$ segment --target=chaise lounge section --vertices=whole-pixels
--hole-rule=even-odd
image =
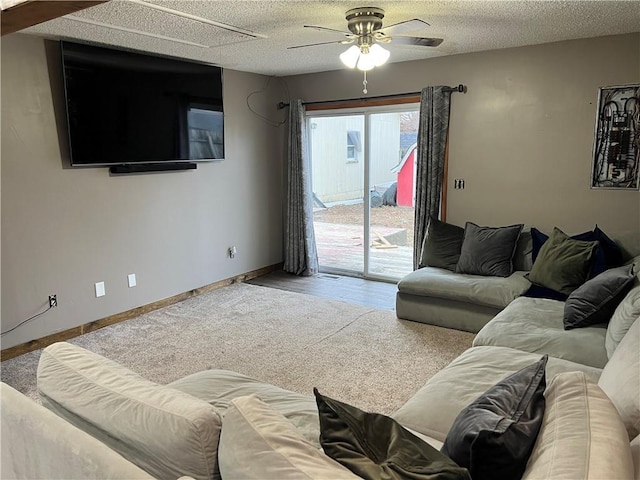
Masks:
[[[511,302],[529,290],[531,282],[525,277],[532,265],[533,244],[531,231],[520,225],[505,227],[480,227],[468,221],[464,228],[444,222],[432,217],[429,223],[420,258],[418,269],[408,274],[399,281],[396,297],[396,311],[398,318],[476,333]]]
[[[498,277],[460,274],[439,268],[426,266],[405,276],[398,284],[398,291],[396,297],[396,313],[398,318],[476,333],[514,300],[526,292],[532,284],[524,276],[527,272],[516,272],[508,277]]]

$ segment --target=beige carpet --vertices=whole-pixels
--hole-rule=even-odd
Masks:
[[[397,319],[394,313],[317,297],[246,284],[235,284],[76,338],[69,341],[125,365],[146,378],[159,383],[167,383],[191,373],[210,368],[230,369],[310,396],[314,386],[324,393],[369,411],[391,414],[433,375],[472,344],[473,334]],[[40,351],[36,351],[1,363],[1,380],[37,400],[36,371]]]

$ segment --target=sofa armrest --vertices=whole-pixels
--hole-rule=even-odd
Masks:
[[[0,477],[16,479],[50,478],[79,479],[89,480],[96,479],[153,479],[150,475],[125,459],[98,440],[67,422],[6,384],[2,383],[0,387],[0,404],[2,437],[1,448],[1,466]]]

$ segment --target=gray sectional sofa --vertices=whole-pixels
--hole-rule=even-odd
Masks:
[[[532,286],[525,276],[532,267],[532,238],[530,230],[526,229],[520,233],[512,259],[513,272],[507,276],[497,276],[457,273],[455,268],[462,244],[461,237],[457,247],[457,254],[449,252],[449,262],[437,260],[429,262],[426,251],[426,239],[418,269],[408,274],[399,281],[396,297],[396,313],[399,318],[477,333],[480,329],[515,299],[524,294]],[[453,227],[459,229],[458,237],[464,233],[462,228],[432,220],[427,234],[431,236],[434,223],[445,229]],[[449,239],[448,245],[454,244],[454,239]],[[434,255],[438,256],[443,253],[432,253],[432,260]]]
[[[318,409],[314,397],[291,392],[227,370],[209,370],[196,373],[164,386],[156,384],[103,357],[67,343],[57,343],[43,350],[38,369],[38,387],[45,409],[6,386],[2,386],[2,478],[178,478],[185,475],[195,479],[359,478],[320,450]],[[477,397],[507,376],[540,360],[541,354],[548,354],[544,417],[522,479],[640,479],[640,281],[637,277],[633,287],[616,309],[607,327],[585,327],[585,338],[565,340],[558,328],[559,317],[538,329],[530,326],[553,316],[554,306],[528,299],[517,300],[481,330],[473,346],[428,381],[391,417],[435,448],[441,447],[459,414]],[[517,323],[509,330],[504,322],[511,308],[529,319],[527,327]],[[53,444],[55,454],[48,454]]]

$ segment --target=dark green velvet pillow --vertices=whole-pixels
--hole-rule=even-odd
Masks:
[[[467,470],[458,466],[450,459],[404,428],[392,418],[384,415],[364,412],[354,407],[322,395],[314,388],[320,421],[320,442],[326,454],[346,467],[359,477],[371,480],[452,480],[457,479],[472,480]]]
[[[430,217],[426,235],[423,244],[419,267],[429,266],[441,268],[455,271],[459,259],[464,236],[464,228],[444,222],[432,217]]]
[[[608,322],[619,304],[631,288],[635,277],[633,264],[607,270],[582,285],[571,293],[565,302],[563,322],[565,330],[593,325]]]
[[[490,276],[509,277],[513,272],[513,259],[523,224],[501,227],[492,227],[480,226],[468,221],[465,225],[464,238],[458,263],[456,267],[456,273]]]
[[[492,387],[462,411],[456,418],[448,433],[441,451],[459,465],[468,468],[473,480],[512,480],[521,478],[533,448],[543,420],[545,405],[544,391],[546,387],[545,369],[548,357],[546,354],[536,363],[528,366],[511,375]]]
[[[567,295],[583,284],[587,280],[591,267],[592,257],[598,245],[598,241],[584,241],[572,239],[555,226],[550,237],[542,246],[527,277],[531,282]]]

